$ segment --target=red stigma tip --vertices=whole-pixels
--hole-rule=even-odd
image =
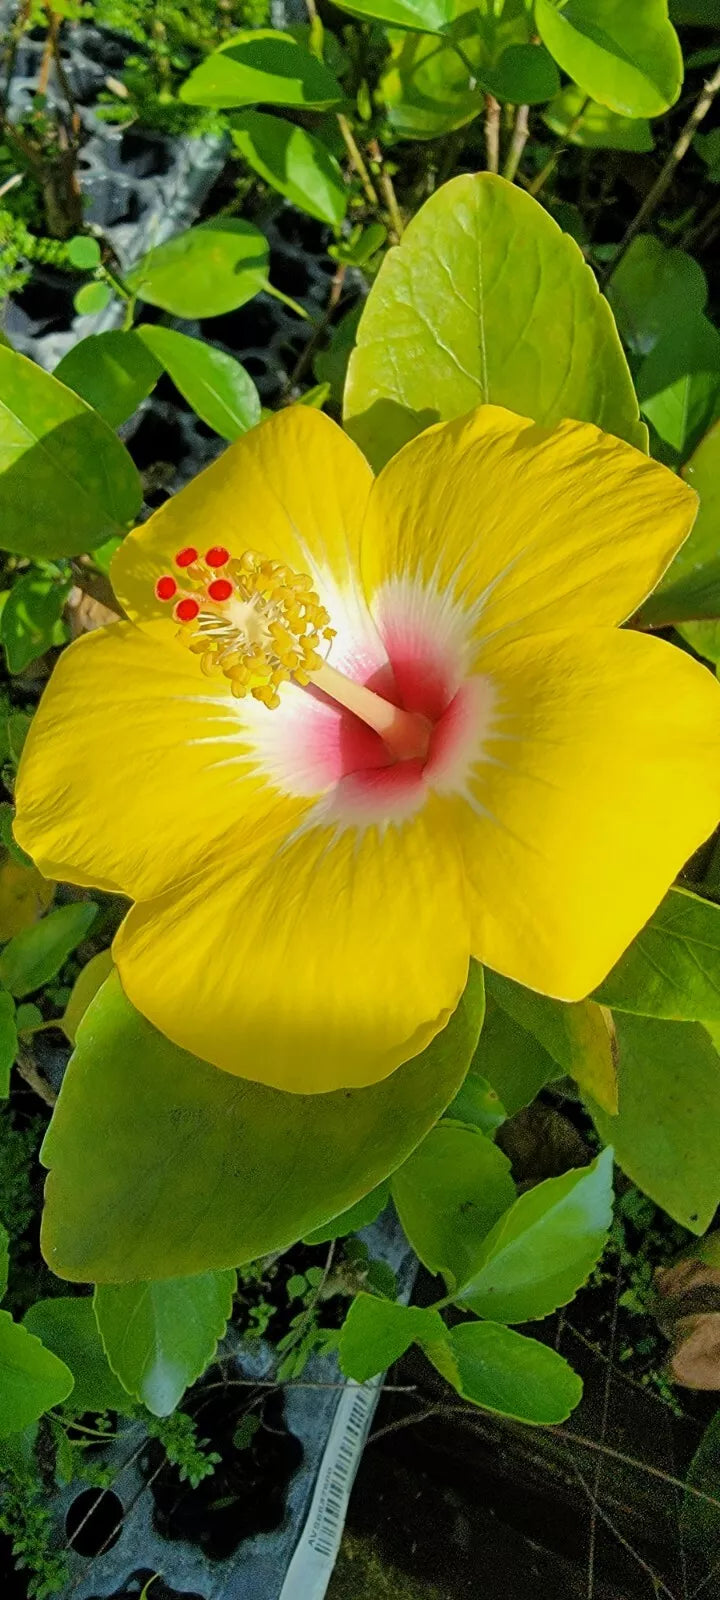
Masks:
[[[181,568],[185,568],[193,564],[198,559],[198,551],[193,547],[185,547],[179,551],[175,557],[175,564]]]
[[[230,598],[233,591],[233,585],[228,579],[220,578],[212,581],[208,588],[208,597],[217,602],[223,602]]]
[[[158,600],[165,602],[171,600],[177,591],[177,585],[175,580],[172,576],[166,575],[159,578],[155,586],[155,594]]]
[[[205,558],[207,565],[214,569],[220,568],[227,564],[230,558],[230,552],[224,547],[219,546],[217,547],[211,547],[207,552]]]
[[[200,608],[199,604],[194,598],[184,598],[178,602],[174,609],[174,615],[177,620],[181,622],[185,622],[192,621],[198,615]]]

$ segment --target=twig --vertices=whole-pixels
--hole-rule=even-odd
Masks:
[[[621,241],[617,254],[601,279],[602,284],[607,282],[615,271],[636,234],[653,213],[670,184],[678,165],[685,155],[697,128],[708,112],[715,96],[720,88],[720,65],[712,77],[707,81],[689,117],[659,175]]]
[[[516,113],[514,127],[503,170],[502,176],[510,182],[514,181],[517,171],[529,134],[529,108],[528,104],[518,105]]]
[[[56,37],[59,24],[59,19],[50,6],[46,4],[45,9],[47,16],[47,34],[38,75],[37,86],[37,94],[45,96],[47,93],[51,65],[54,57]]]
[[[38,1068],[30,1051],[25,1046],[21,1046],[15,1064],[16,1069],[19,1074],[38,1097],[51,1108],[55,1106],[57,1099],[57,1093],[43,1077]]]
[[[487,93],[485,97],[485,140],[487,169],[492,173],[498,174],[499,169],[500,108],[499,102],[492,94]]]
[[[653,1583],[656,1595],[663,1593],[670,1600],[676,1600],[671,1591],[621,1532],[604,1509],[597,1502],[596,1495],[586,1482],[578,1467],[573,1460],[572,1465],[575,1474],[592,1507],[592,1525],[594,1529],[597,1516],[599,1517],[621,1546],[630,1554]],[[589,1581],[592,1582],[592,1568],[589,1572]]]
[[[351,164],[361,180],[366,197],[371,205],[376,209],[379,204],[379,199],[369,174],[367,166],[356,142],[347,118],[343,114],[337,113],[337,120],[349,157]]]
[[[561,157],[567,150],[569,141],[581,125],[585,112],[590,101],[590,97],[586,96],[575,116],[568,125],[561,143],[545,165],[532,181],[527,186],[529,193],[535,197],[539,194],[545,183],[555,169]]]
[[[391,225],[391,242],[399,243],[404,230],[404,221],[398,204],[392,179],[384,166],[382,153],[376,138],[369,142],[368,147],[372,159],[378,166],[378,178],[381,190],[388,212]]]

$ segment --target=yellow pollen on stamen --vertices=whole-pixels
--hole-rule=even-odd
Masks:
[[[315,687],[360,718],[378,733],[397,760],[427,757],[432,724],[422,715],[405,711],[331,667],[319,652],[337,636],[309,576],[248,549],[237,559],[215,546],[206,559],[187,560],[195,551],[180,552],[176,562],[182,573],[182,594],[173,580],[162,578],[156,586],[157,598],[177,601],[173,613],[180,624],[178,636],[198,658],[204,675],[224,674],[236,699],[251,696],[271,710],[280,704],[279,686],[291,680],[303,687]]]

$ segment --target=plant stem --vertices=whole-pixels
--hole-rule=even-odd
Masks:
[[[371,205],[376,209],[379,204],[379,199],[369,174],[366,163],[356,142],[348,120],[343,114],[337,113],[337,120],[350,160],[351,164],[361,180],[366,197]]]
[[[313,320],[309,312],[291,297],[286,295],[268,280],[263,285],[264,291],[295,312],[301,319],[312,322]]]
[[[40,1073],[29,1049],[25,1046],[21,1046],[15,1064],[16,1069],[19,1074],[38,1097],[47,1105],[53,1108],[57,1100],[57,1093],[45,1080]]]
[[[615,257],[601,279],[602,284],[607,282],[615,271],[636,234],[654,212],[674,177],[675,170],[687,151],[697,128],[708,112],[715,96],[720,88],[720,65],[706,83],[686,123],[645,200],[626,231]]]
[[[499,102],[493,95],[488,93],[485,97],[485,137],[487,169],[492,173],[498,174],[499,169],[500,108]]]
[[[502,175],[508,181],[513,182],[529,135],[529,107],[526,103],[517,107],[514,127]]]
[[[398,204],[392,179],[383,164],[383,156],[376,138],[369,142],[368,148],[372,159],[378,166],[378,176],[380,187],[388,212],[391,225],[392,242],[399,243],[404,230],[404,221]]]
[[[557,165],[560,158],[568,148],[568,142],[580,126],[590,100],[590,96],[586,96],[574,118],[570,122],[563,137],[563,140],[546,164],[532,182],[528,184],[528,191],[532,196],[537,197],[547,180],[551,176]]]

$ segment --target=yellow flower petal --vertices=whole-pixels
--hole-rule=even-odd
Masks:
[[[460,852],[436,805],[401,827],[336,834],[332,828],[316,826],[285,842],[274,827],[258,828],[255,863],[237,863],[232,848],[216,855],[213,865],[177,891],[132,910],[116,938],[114,952],[124,988],[131,1002],[170,1039],[227,1071],[289,1091],[310,1093],[375,1083],[422,1050],[449,1019],[467,980],[469,941]]]
[[[470,780],[468,800],[452,800],[471,886],[472,951],[483,963],[529,987],[571,1002],[588,994],[602,979],[651,914],[687,858],[713,830],[720,815],[720,684],[704,667],[665,642],[629,631],[591,630],[582,637],[556,633],[487,648],[483,665],[495,692],[495,713]]]
[[[111,575],[116,594],[131,619],[176,631],[171,606],[156,599],[154,589],[157,579],[167,573],[182,577],[173,564],[177,552],[190,545],[203,553],[210,546],[224,545],[236,557],[249,548],[315,576],[321,584],[323,602],[330,610],[333,586],[346,590],[357,573],[360,530],[373,476],[364,456],[335,423],[312,407],[298,406],[283,410],[233,443],[217,460],[127,537],[113,559]]]
[[[116,624],[85,636],[69,647],[57,664],[31,728],[21,762],[16,793],[16,836],[46,876],[123,892],[134,898],[156,894],[194,871],[226,830],[232,830],[235,851],[253,847],[253,828],[259,812],[280,812],[289,832],[313,800],[288,800],[269,789],[247,740],[239,708],[224,679],[210,681],[200,673],[196,658],[175,644],[160,643],[129,624]]]
[[[626,444],[588,424],[565,421],[552,431],[488,404],[459,420],[430,429],[400,451],[382,472],[373,487],[361,558],[365,588],[382,633],[382,586],[399,578],[419,581],[461,602],[471,612],[476,633],[484,639],[502,630],[507,637],[552,629],[615,624],[628,617],[657,583],[692,526],[698,501],[676,475]]]

